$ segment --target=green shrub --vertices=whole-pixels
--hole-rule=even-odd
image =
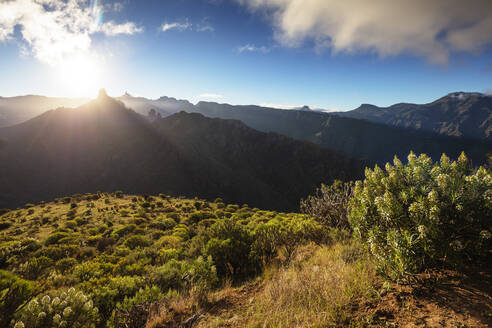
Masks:
[[[180,290],[187,288],[188,289],[194,289],[201,292],[212,289],[217,284],[218,280],[215,267],[210,259],[204,260],[201,256],[197,259],[190,262],[180,261],[172,259],[163,265],[154,269],[151,275],[151,282],[159,287],[163,291],[167,292],[169,289]]]
[[[88,289],[92,289],[94,304],[98,307],[101,319],[101,323],[105,323],[110,317],[117,303],[123,301],[125,297],[132,297],[139,289],[143,287],[143,280],[139,277],[132,277],[127,276],[123,277],[116,277],[108,279],[101,279],[97,281],[97,288],[94,288],[94,285],[89,285]]]
[[[96,256],[96,249],[93,247],[82,247],[78,249],[76,256],[78,260],[84,260],[91,259]]]
[[[78,279],[78,281],[82,282],[91,280],[91,279],[100,277],[102,276],[104,272],[99,263],[95,262],[84,262],[74,267],[73,276]]]
[[[32,283],[15,276],[11,273],[6,271],[0,270],[0,327],[9,327],[11,320],[20,307],[32,297],[33,287]]]
[[[49,268],[53,264],[53,260],[45,256],[37,258],[35,257],[20,266],[19,270],[23,275],[26,279],[33,280],[41,276],[45,269]]]
[[[350,218],[355,234],[367,244],[379,263],[380,269],[391,278],[396,279],[406,275],[420,272],[424,269],[444,265],[456,266],[465,263],[471,263],[483,259],[490,250],[491,242],[490,224],[492,217],[492,175],[481,167],[473,174],[466,157],[463,153],[456,162],[451,162],[444,154],[439,163],[433,163],[431,159],[424,154],[417,158],[412,152],[408,157],[408,164],[404,165],[395,156],[394,165],[386,164],[385,171],[376,166],[374,170],[366,169],[364,181],[356,184],[352,201]]]
[[[177,225],[176,221],[171,218],[162,218],[164,219],[159,219],[149,224],[149,228],[156,229],[158,229],[164,231],[172,229]]]
[[[115,238],[120,238],[132,232],[136,229],[136,225],[134,224],[131,224],[124,226],[114,231],[113,234]]]
[[[132,297],[125,297],[122,302],[117,303],[116,307],[112,314],[110,321],[110,327],[144,327],[147,321],[149,313],[150,304],[162,300],[165,296],[157,286],[151,286],[153,287],[146,286],[143,290],[142,288]]]
[[[93,304],[92,300],[80,291],[76,291],[73,287],[66,292],[57,292],[48,295],[40,296],[30,302],[21,312],[19,320],[14,327],[36,328],[57,327],[90,328],[94,328],[98,320],[98,310]]]
[[[166,291],[170,289],[181,289],[184,285],[184,281],[183,277],[185,272],[184,266],[184,262],[172,259],[163,265],[154,269],[154,270],[151,274],[151,282],[155,285],[159,286],[162,291]]]
[[[68,256],[71,256],[75,251],[76,246],[74,245],[52,245],[45,247],[41,248],[33,254],[33,255],[37,257],[41,256],[45,256],[55,261]]]
[[[186,223],[191,224],[195,224],[203,220],[210,219],[215,219],[216,217],[214,213],[206,211],[196,211],[192,213],[191,213],[186,220]]]
[[[132,250],[138,247],[147,247],[151,245],[152,243],[146,236],[140,235],[134,235],[125,240],[124,245]]]
[[[98,240],[96,247],[99,252],[103,252],[116,243],[116,242],[113,238],[109,237],[105,237]]]
[[[56,262],[55,266],[57,270],[58,270],[62,273],[66,273],[76,265],[77,263],[76,259],[72,258],[64,258]]]
[[[250,274],[256,270],[256,265],[252,260],[250,255],[253,239],[247,229],[231,220],[219,220],[209,228],[209,238],[204,250],[205,257],[211,256],[216,267],[218,275],[222,277],[230,275],[244,276]]]

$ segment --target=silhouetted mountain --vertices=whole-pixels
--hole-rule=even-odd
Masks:
[[[0,97],[0,127],[8,126],[20,123],[39,115],[48,110],[60,107],[77,107],[89,101],[88,99],[80,98],[54,98],[32,95],[25,95],[27,96],[7,97]]]
[[[439,159],[443,152],[452,157],[457,157],[461,151],[465,151],[470,157],[475,165],[485,163],[486,158],[485,154],[492,150],[492,144],[482,141],[440,136],[430,132],[399,128],[370,122],[365,120],[343,117],[337,115],[312,111],[299,111],[285,110],[255,106],[235,106],[210,102],[199,102],[194,109],[206,116],[240,120],[249,126],[260,131],[280,133],[296,139],[306,140],[343,153],[351,157],[374,161],[382,164],[393,159],[394,155],[405,158],[412,149],[417,153],[426,153],[434,159]]]
[[[222,197],[226,200],[267,208],[288,209],[297,208],[299,199],[313,191],[322,182],[328,183],[335,179],[350,179],[359,177],[362,172],[361,163],[315,145],[276,134],[258,132],[237,121],[212,119],[196,114],[179,113],[153,122],[125,107],[123,103],[108,97],[103,92],[98,99],[75,109],[62,108],[49,111],[27,122],[0,130],[0,139],[4,140],[0,150],[0,207],[13,207],[24,203],[50,199],[67,194],[119,190],[140,193],[161,193],[208,198]]]
[[[378,107],[373,105],[365,104],[354,110],[346,112],[335,113],[341,116],[368,120],[373,122],[386,124],[388,125],[432,132],[448,136],[455,136],[482,139],[492,141],[492,97],[479,93],[454,92],[431,103],[422,105],[405,103],[396,104],[389,107]]]

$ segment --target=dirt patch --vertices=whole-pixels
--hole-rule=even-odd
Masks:
[[[366,326],[381,327],[492,327],[492,281],[490,273],[480,272],[463,275],[453,271],[444,271],[442,272],[419,276],[419,283],[410,286],[392,285],[389,292],[383,292],[380,298],[368,304],[361,304],[355,316],[359,322],[365,322]]]

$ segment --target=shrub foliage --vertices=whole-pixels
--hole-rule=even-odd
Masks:
[[[412,152],[408,157],[408,164],[403,164],[395,157],[393,165],[387,163],[384,170],[377,166],[373,169],[366,169],[364,181],[356,184],[351,202],[350,218],[354,233],[366,243],[377,260],[382,271],[394,279],[429,268],[445,265],[457,266],[485,259],[490,250],[491,242],[492,200],[492,174],[483,168],[473,171],[467,158],[463,153],[454,163],[444,154],[439,162],[435,163],[426,155],[415,156]]]

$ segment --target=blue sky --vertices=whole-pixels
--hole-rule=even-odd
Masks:
[[[51,7],[40,0],[10,1],[0,4],[0,96],[39,94],[53,96],[94,96],[98,88],[105,87],[110,95],[118,96],[127,91],[133,95],[155,98],[165,95],[193,101],[207,100],[237,104],[272,104],[278,106],[292,106],[307,105],[318,108],[347,110],[368,103],[384,106],[399,102],[426,103],[454,91],[471,91],[486,92],[492,89],[492,40],[482,37],[491,19],[486,2],[475,1],[477,9],[464,18],[461,25],[455,25],[455,13],[463,9],[457,4],[443,13],[442,8],[427,8],[422,1],[422,8],[392,8],[397,12],[405,12],[419,19],[423,11],[451,17],[438,26],[425,20],[415,22],[414,26],[400,29],[406,22],[400,22],[388,6],[367,16],[352,17],[353,7],[329,7],[327,0],[309,0],[310,6],[299,8],[299,0],[244,0],[90,1],[77,3],[78,8],[69,7],[61,0],[59,7]],[[63,17],[53,22],[44,20],[47,14],[56,12]],[[391,17],[390,22],[382,24],[379,17]],[[361,1],[346,1],[353,6],[361,6]],[[2,18],[1,10],[10,15]]]

